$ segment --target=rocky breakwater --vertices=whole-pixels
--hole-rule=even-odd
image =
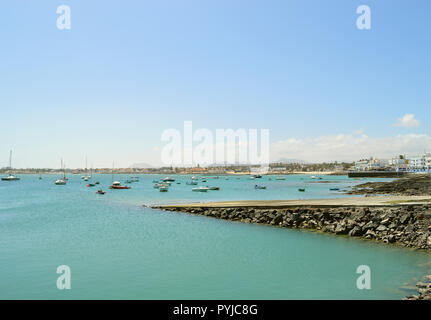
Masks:
[[[405,178],[398,179],[391,182],[372,182],[368,183],[360,184],[352,188],[347,194],[362,194],[369,195],[380,194],[403,195],[409,196],[418,195],[431,195],[431,174],[412,174]]]
[[[387,243],[396,243],[408,247],[431,250],[431,205],[396,205],[392,206],[370,207],[340,207],[334,208],[296,207],[277,209],[265,209],[241,207],[222,208],[206,207],[164,207],[163,210],[182,212],[233,221],[270,225],[280,227],[314,230],[329,233],[380,241]]]
[[[348,207],[295,207],[272,209],[268,209],[252,207],[200,207],[194,206],[186,207],[182,206],[174,207],[159,207],[164,210],[181,212],[239,222],[269,225],[277,227],[304,229],[371,240],[376,241],[401,245],[407,247],[426,250],[431,250],[431,204],[422,204],[418,205],[390,205],[371,207],[352,206]],[[419,295],[410,296],[405,299],[431,299],[431,283],[418,282]]]

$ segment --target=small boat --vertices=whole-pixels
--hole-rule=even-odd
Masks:
[[[284,177],[277,177],[276,180],[286,180],[286,178]]]
[[[305,188],[299,188],[298,191],[301,192],[305,192]]]
[[[102,190],[99,190],[95,193],[101,195],[103,195],[107,193]]]
[[[64,179],[59,179],[55,181],[55,185],[66,185],[67,181]]]
[[[165,188],[169,187],[169,185],[164,183],[158,183],[154,185],[154,188]]]
[[[192,191],[197,192],[206,192],[210,189],[207,187],[199,187],[197,188],[193,188]]]
[[[0,179],[3,181],[16,181],[20,180],[20,178],[15,176],[11,174],[10,173],[8,177],[4,177]]]
[[[315,176],[311,176],[311,179],[316,179],[316,177]]]
[[[214,190],[219,191],[220,189],[220,187],[215,186],[213,187],[206,187],[210,190]]]
[[[4,177],[0,179],[3,181],[16,181],[20,180],[20,178],[10,173],[7,177]],[[9,169],[12,169],[12,149],[10,152],[9,165]]]
[[[55,185],[66,185],[67,181],[67,179],[65,175],[65,167],[63,163],[63,159],[61,159],[61,167],[63,170],[63,178],[59,179],[55,181]]]
[[[167,177],[163,179],[163,182],[174,182],[175,180],[176,179],[169,177]]]
[[[207,182],[207,180],[202,180],[202,182]]]
[[[159,183],[159,180],[153,180],[152,183]]]
[[[168,192],[168,187],[160,187],[159,190],[161,192]]]
[[[255,185],[255,189],[266,189],[266,186],[263,186]]]
[[[131,189],[131,187],[129,186],[122,186],[120,182],[116,181],[115,182],[114,181],[110,187],[110,189],[120,189],[118,190],[127,189]]]
[[[341,189],[337,188],[331,188],[328,190],[333,191],[338,191]]]
[[[189,181],[191,182],[186,182],[187,185],[195,185],[199,184],[195,181]]]
[[[96,185],[100,184],[100,182],[98,181],[96,181],[95,184]]]
[[[92,183],[88,184],[87,183],[87,187],[94,187],[96,185],[94,184],[90,184]]]
[[[252,177],[257,178],[262,178],[262,175],[257,174],[253,174],[255,175],[252,175]]]

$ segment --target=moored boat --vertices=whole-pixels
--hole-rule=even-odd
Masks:
[[[122,186],[120,182],[116,181],[114,181],[110,187],[110,189],[121,189],[119,190],[126,189],[131,189],[131,187],[129,186]]]
[[[266,189],[266,186],[263,186],[255,185],[255,189]]]
[[[6,177],[1,178],[2,181],[16,181],[20,180],[20,178],[16,176],[11,173],[8,173],[10,174]],[[9,168],[11,171],[12,167],[12,150],[10,150],[9,164]]]
[[[107,193],[102,190],[99,190],[95,193],[101,195],[103,195]]]
[[[197,192],[206,192],[210,189],[207,187],[196,187],[198,188],[193,188],[192,191]]]
[[[305,188],[299,188],[298,191],[301,192],[305,192]]]

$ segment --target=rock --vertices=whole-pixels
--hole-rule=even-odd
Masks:
[[[401,224],[405,224],[410,218],[410,215],[408,214],[403,214],[405,215],[401,216],[400,221]]]
[[[349,232],[349,236],[362,236],[363,234],[362,228],[358,227],[360,226],[356,226]]]
[[[379,232],[384,231],[385,231],[389,228],[385,227],[387,226],[381,225],[378,227],[377,227],[376,231],[381,231]]]
[[[416,285],[416,287],[421,288],[431,288],[431,284],[422,282],[418,282]]]
[[[283,216],[282,214],[278,214],[273,220],[274,224],[278,225],[283,222]]]
[[[347,233],[346,226],[344,222],[340,223],[338,223],[335,228],[334,232],[337,234],[345,234]]]

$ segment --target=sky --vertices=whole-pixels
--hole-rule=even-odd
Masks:
[[[184,121],[192,121],[194,129],[269,129],[271,159],[302,159],[310,162],[333,161],[350,161],[371,156],[388,158],[400,154],[414,155],[431,150],[431,2],[427,0],[264,0],[160,0],[154,1],[12,0],[0,2],[0,106],[2,123],[0,127],[0,168],[9,164],[9,150],[13,150],[13,166],[18,168],[59,167],[61,157],[69,168],[84,167],[87,156],[89,166],[102,167],[127,167],[135,163],[161,165],[161,151],[167,143],[160,140],[164,130],[172,128],[183,131]],[[368,4],[371,11],[371,30],[357,29],[357,7]],[[57,8],[60,4],[70,6],[71,29],[57,29]]]

